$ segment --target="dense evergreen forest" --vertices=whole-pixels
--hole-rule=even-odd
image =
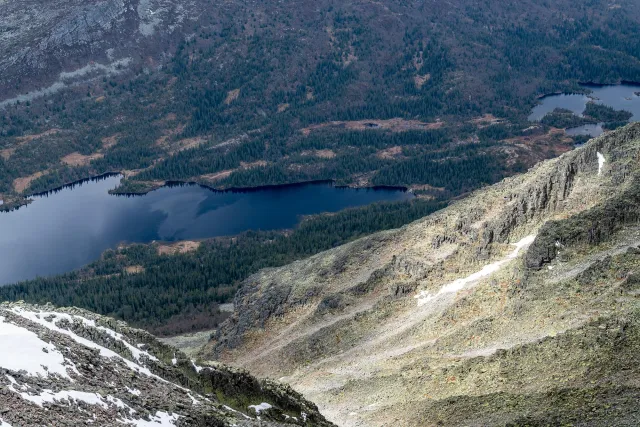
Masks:
[[[624,125],[629,121],[633,115],[630,111],[616,110],[610,106],[594,103],[596,102],[588,102],[581,116],[576,115],[570,110],[558,108],[544,116],[541,121],[542,124],[558,128],[569,128],[576,127],[587,124],[603,123],[603,127],[608,130],[612,130]]]
[[[262,268],[280,266],[342,244],[373,232],[397,227],[427,215],[444,206],[445,202],[417,199],[407,202],[374,204],[367,207],[348,209],[335,214],[325,214],[306,218],[296,229],[288,232],[250,232],[234,237],[213,239],[205,242],[194,252],[160,256],[156,245],[134,245],[118,250],[107,251],[100,260],[78,271],[50,278],[43,278],[15,285],[0,287],[0,300],[21,300],[37,303],[51,302],[59,306],[77,306],[125,320],[135,325],[146,328],[158,334],[172,334],[216,327],[223,317],[216,304],[232,301],[239,282]],[[127,267],[143,267],[141,272],[129,275]]]
[[[560,1],[540,7],[536,2],[453,1],[455,14],[439,2],[429,7],[395,1],[365,6],[358,3],[322,1],[292,9],[286,3],[268,2],[247,8],[240,3],[208,8],[174,45],[170,45],[154,68],[135,60],[130,68],[115,75],[99,76],[54,95],[0,108],[0,192],[7,201],[20,195],[40,192],[86,177],[113,171],[126,172],[128,179],[121,192],[142,192],[166,180],[191,180],[219,187],[252,186],[327,178],[348,185],[386,184],[443,186],[442,182],[428,182],[439,167],[426,153],[466,146],[457,165],[469,168],[495,157],[477,177],[483,182],[522,169],[494,170],[504,152],[513,153],[505,138],[519,138],[532,127],[526,118],[538,95],[560,91],[585,92],[578,82],[614,83],[622,80],[640,81],[640,9],[632,5],[618,9],[601,0],[584,3]],[[371,119],[417,121],[426,124],[377,129],[383,133],[414,132],[408,137],[347,135],[360,132],[344,125],[308,131],[309,127],[328,123]],[[515,152],[520,164],[528,166],[549,155],[532,148]],[[576,125],[577,118],[557,116],[542,122],[538,132],[544,134],[550,126]],[[482,134],[494,131],[477,119],[489,114],[507,125],[488,138]],[[627,119],[593,110],[594,116],[605,117],[613,128]],[[391,157],[380,151],[400,146],[402,154]],[[476,138],[493,147],[478,154]],[[408,175],[405,171],[418,165],[428,172]],[[444,124],[437,133],[428,124],[439,120]],[[468,187],[468,183],[455,183],[452,188]],[[333,151],[313,154],[310,149]]]
[[[374,231],[399,226],[435,210],[452,198],[520,171],[585,141],[583,136],[567,137],[552,130],[601,121],[612,129],[628,121],[630,114],[591,103],[581,118],[559,109],[535,124],[526,119],[540,95],[558,92],[588,93],[579,82],[608,83],[640,80],[640,5],[631,1],[618,8],[604,0],[539,2],[535,1],[453,0],[446,2],[366,2],[321,0],[306,3],[268,0],[255,3],[195,0],[202,13],[166,38],[153,54],[132,53],[130,65],[111,74],[93,74],[57,93],[0,107],[0,197],[8,208],[24,202],[23,196],[51,189],[80,179],[109,172],[123,173],[126,178],[117,192],[142,193],[171,181],[193,181],[217,188],[248,187],[330,179],[341,185],[363,186],[384,185],[409,187],[426,199],[397,205],[378,205],[310,219],[290,233],[254,233],[206,242],[194,253],[159,256],[155,247],[138,245],[106,253],[102,259],[80,271],[0,289],[1,298],[79,306],[115,316],[164,334],[214,326],[220,317],[215,304],[231,300],[239,281],[261,268],[285,264]],[[142,266],[140,274],[125,273],[130,266]],[[20,82],[5,82],[20,91]]]

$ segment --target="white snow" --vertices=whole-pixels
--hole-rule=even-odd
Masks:
[[[103,397],[96,393],[90,393],[71,390],[65,390],[54,393],[52,390],[44,390],[39,394],[31,394],[19,391],[14,388],[13,384],[7,386],[9,390],[20,395],[23,399],[42,407],[44,403],[53,403],[57,401],[67,400],[68,402],[77,401],[84,402],[88,404],[100,406],[107,409],[111,403],[119,408],[129,408],[129,412],[136,412],[130,408],[119,399],[111,396]]]
[[[201,373],[200,372],[203,368],[197,365],[196,364],[194,360],[191,360],[193,366],[197,373]]]
[[[16,385],[18,384],[14,377],[13,377],[9,375],[5,375],[5,377],[9,380],[12,385]]]
[[[476,282],[483,278],[487,277],[501,269],[505,264],[517,257],[520,251],[530,245],[534,240],[536,236],[534,234],[526,237],[514,244],[515,248],[506,258],[484,266],[481,270],[466,277],[454,281],[445,285],[435,294],[431,294],[423,290],[413,297],[417,299],[417,305],[422,306],[435,298],[443,294],[458,292],[463,289],[468,285]]]
[[[191,399],[193,405],[195,406],[200,405],[200,401],[199,401],[195,398],[189,393],[187,393],[189,398]]]
[[[601,175],[602,170],[606,160],[603,154],[599,152],[597,152],[598,166],[598,175]]]
[[[125,386],[127,391],[131,394],[136,396],[140,396],[141,395],[141,391],[137,389],[132,389],[126,386]]]
[[[49,315],[57,316],[60,313],[36,313],[24,310],[25,309],[14,307],[11,311],[16,314],[22,316],[22,317],[49,329],[68,336],[78,343],[87,347],[99,350],[101,356],[108,358],[116,358],[122,360],[130,369],[165,382],[167,381],[155,375],[147,368],[130,361],[111,350],[101,346],[87,339],[83,338],[68,330],[57,326],[53,321],[51,322],[45,321],[42,317]]]
[[[2,419],[0,417],[0,427],[12,427],[11,425],[7,423]]]
[[[131,420],[133,419],[117,420],[120,422],[130,425],[132,424],[137,427],[171,427],[175,425],[175,421],[177,421],[180,416],[176,414],[170,415],[167,412],[157,411],[155,416],[150,416],[151,422],[144,419],[139,419]]]
[[[4,317],[0,317],[0,367],[18,371],[22,369],[30,373],[44,374],[54,372],[63,374],[69,378],[66,372],[67,367],[62,364],[65,360],[55,347],[40,340],[36,334],[26,329],[4,322]],[[11,312],[45,328],[66,336],[83,346],[98,350],[101,357],[122,362],[131,370],[159,380],[187,392],[193,405],[198,405],[200,396],[189,394],[190,390],[155,375],[145,366],[128,360],[117,353],[80,336],[58,325],[58,319],[78,319],[90,326],[95,327],[95,322],[78,316],[73,316],[63,313],[31,311],[22,307],[12,307]],[[27,389],[10,378],[11,384],[8,388],[23,398],[40,406],[44,403],[62,400],[74,400],[104,407],[115,406],[128,409],[130,413],[136,412],[120,400],[111,396],[102,397],[98,394],[75,391],[62,391],[55,393],[50,390],[45,390],[36,395],[21,391]],[[126,419],[122,422],[142,426],[162,427],[172,426],[179,416],[158,411],[151,421]],[[151,355],[130,345],[126,346],[137,359],[144,356],[154,359]],[[121,335],[112,330],[109,335],[126,344]],[[133,395],[140,396],[140,390],[127,387],[127,391]],[[199,372],[202,368],[194,363],[194,368]],[[42,348],[48,348],[48,353],[43,353]],[[113,366],[114,371],[118,372],[117,366]],[[107,327],[101,330],[108,331]]]
[[[0,367],[14,371],[26,371],[29,375],[36,376],[47,376],[50,374],[57,374],[71,380],[67,372],[67,368],[64,364],[65,360],[63,355],[57,349],[53,344],[47,343],[40,339],[35,333],[6,321],[4,317],[0,317]]]
[[[139,344],[135,347],[128,342],[126,340],[123,335],[116,332],[111,329],[102,326],[98,326],[94,321],[81,316],[74,315],[74,316],[65,313],[49,312],[43,312],[39,314],[45,317],[54,317],[53,321],[55,322],[58,318],[68,320],[69,322],[73,322],[73,320],[78,320],[88,326],[110,335],[111,337],[125,345],[135,359],[140,362],[143,355],[154,361],[159,361],[156,357],[140,349],[145,344]]]
[[[264,402],[257,405],[249,405],[248,408],[253,409],[254,409],[257,414],[260,414],[260,412],[272,408],[272,404],[271,406],[269,403]]]

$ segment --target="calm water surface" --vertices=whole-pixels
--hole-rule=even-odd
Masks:
[[[541,99],[539,104],[534,108],[529,118],[530,121],[537,121],[542,119],[546,114],[551,112],[557,108],[564,108],[572,111],[577,115],[581,116],[588,102],[592,101],[612,107],[617,110],[625,110],[633,113],[631,121],[640,121],[640,97],[634,93],[640,91],[640,85],[624,84],[620,85],[607,85],[603,86],[595,85],[582,85],[593,92],[587,95],[577,94],[563,94],[547,96]],[[567,129],[567,133],[571,135],[584,135],[599,136],[603,131],[601,123],[581,126],[576,128]]]
[[[331,212],[381,201],[399,201],[413,198],[411,193],[390,189],[359,189],[337,188],[328,183],[298,185],[247,191],[214,191],[195,185],[164,187],[143,196],[128,197],[109,195],[108,190],[116,187],[120,180],[117,175],[74,185],[53,193],[34,197],[34,203],[9,213],[0,213],[0,285],[28,279],[71,271],[99,258],[103,251],[124,242],[174,241],[188,239],[198,239],[237,234],[247,230],[268,230],[292,228],[299,222],[301,215]]]

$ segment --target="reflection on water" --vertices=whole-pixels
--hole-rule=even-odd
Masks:
[[[566,133],[573,136],[582,135],[590,136],[595,137],[600,136],[603,132],[603,123],[599,123],[595,124],[587,124],[582,126],[566,129]]]
[[[121,177],[112,176],[86,182],[36,197],[34,203],[9,213],[0,213],[0,285],[27,279],[70,271],[97,259],[104,250],[115,247],[122,242],[174,241],[188,239],[198,239],[237,234],[250,229],[259,230],[285,229],[295,226],[302,215],[339,211],[345,208],[364,205],[379,201],[399,201],[413,197],[410,193],[392,189],[359,189],[337,188],[328,183],[319,183],[280,187],[249,191],[214,191],[195,185],[184,185],[164,187],[143,196],[127,197],[109,195],[108,190],[116,187]]]
[[[575,114],[581,116],[586,107],[587,103],[591,101],[612,107],[617,110],[626,110],[633,114],[631,121],[636,121],[640,120],[640,97],[635,93],[640,93],[640,85],[624,84],[619,85],[582,85],[593,92],[587,95],[579,94],[563,94],[547,96],[541,99],[539,104],[534,108],[529,118],[530,121],[539,121],[547,114],[558,108],[566,109],[571,111]],[[569,135],[585,135],[598,136],[603,132],[602,124],[590,124],[566,130]]]

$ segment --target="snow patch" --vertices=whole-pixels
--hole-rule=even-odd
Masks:
[[[181,417],[177,414],[169,415],[167,412],[157,411],[155,416],[150,416],[150,421],[143,419],[130,419],[118,420],[118,421],[128,425],[132,424],[137,427],[170,427],[175,426],[175,422]]]
[[[126,405],[119,399],[111,396],[103,397],[96,393],[90,393],[71,390],[65,390],[54,393],[52,390],[44,390],[39,394],[31,394],[19,391],[14,388],[13,384],[7,387],[11,391],[20,395],[23,399],[42,407],[44,403],[52,403],[59,401],[66,400],[70,402],[83,402],[92,405],[100,406],[106,410],[111,404],[123,409],[129,409],[130,414],[136,411]]]
[[[191,360],[193,366],[197,373],[200,373],[200,371],[205,368],[203,368],[197,365],[196,364],[194,360]]]
[[[44,312],[40,314],[46,317],[52,316],[56,318],[66,319],[71,322],[74,320],[78,320],[87,326],[91,327],[107,334],[117,341],[120,341],[131,353],[134,359],[139,362],[141,361],[141,357],[144,356],[154,361],[159,361],[156,357],[140,349],[145,344],[138,344],[135,347],[126,341],[125,337],[111,329],[102,326],[98,326],[94,321],[81,316],[76,315],[72,316],[65,313],[48,313]]]
[[[0,427],[12,427],[11,425],[7,423],[2,419],[0,417]]]
[[[506,264],[510,261],[516,258],[521,250],[529,246],[535,239],[536,235],[531,235],[526,237],[514,244],[515,248],[506,258],[484,266],[481,270],[466,277],[454,281],[443,286],[435,295],[423,290],[413,297],[417,299],[417,305],[421,306],[441,295],[449,293],[454,293],[463,289],[468,285],[476,282],[483,278],[487,277],[501,269]]]
[[[83,338],[68,330],[60,327],[52,321],[52,322],[45,321],[40,317],[49,315],[56,316],[60,315],[60,313],[34,313],[17,307],[10,310],[14,313],[24,318],[49,329],[67,336],[71,338],[79,344],[83,345],[86,347],[99,350],[100,355],[109,359],[115,358],[122,361],[131,369],[135,371],[160,380],[164,382],[169,382],[154,374],[147,368],[130,361],[111,350],[101,346],[87,339]]]
[[[125,385],[126,390],[131,394],[135,396],[139,396],[141,395],[141,391],[137,389],[133,389],[126,386]]]
[[[189,393],[187,393],[188,397],[191,399],[193,407],[194,406],[200,405],[200,401],[199,401],[195,398]]]
[[[6,321],[4,317],[0,317],[0,367],[14,371],[25,371],[32,376],[47,376],[51,374],[57,374],[70,380],[65,364],[65,358],[57,349],[53,344],[44,342],[35,333]]]
[[[598,175],[601,175],[602,170],[606,160],[603,154],[599,152],[597,152],[598,166]]]
[[[272,408],[272,407],[273,406],[268,403],[264,402],[257,405],[249,405],[248,408],[250,409],[254,409],[257,414],[260,414],[260,412]]]

